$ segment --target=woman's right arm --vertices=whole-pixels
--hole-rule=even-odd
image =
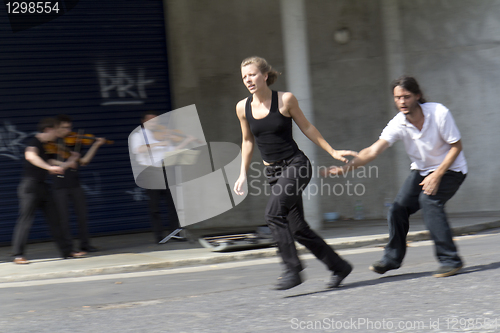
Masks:
[[[246,181],[246,174],[248,170],[250,165],[253,152],[255,139],[251,132],[250,127],[247,120],[245,116],[245,106],[246,98],[237,104],[236,108],[236,112],[240,122],[242,133],[242,160],[240,172],[240,175],[234,186],[234,192],[239,195],[243,195],[244,193],[242,189],[244,184]]]

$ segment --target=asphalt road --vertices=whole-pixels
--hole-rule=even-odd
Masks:
[[[373,247],[338,251],[356,267],[341,289],[329,290],[324,286],[330,277],[323,265],[309,255],[304,256],[306,267],[305,274],[306,280],[302,285],[287,291],[270,290],[280,272],[280,266],[275,258],[229,263],[211,266],[190,267],[158,271],[0,284],[0,332],[230,332],[500,332],[500,292],[497,286],[500,279],[500,233],[494,232],[457,238],[457,243],[466,265],[459,275],[446,278],[433,278],[432,273],[438,266],[433,254],[432,241],[411,243],[403,267],[380,276],[368,270],[368,266],[382,255],[382,247]]]

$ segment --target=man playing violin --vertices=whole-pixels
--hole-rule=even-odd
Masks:
[[[70,201],[72,202],[75,214],[76,215],[79,229],[80,249],[83,252],[95,252],[99,250],[90,244],[90,238],[88,228],[88,217],[86,199],[84,191],[81,186],[78,173],[79,166],[84,166],[89,164],[95,155],[100,146],[107,142],[105,138],[95,138],[93,143],[84,156],[76,160],[69,164],[69,168],[65,171],[63,177],[58,176],[53,177],[54,189],[54,194],[64,236],[68,242],[72,243],[72,238],[70,229],[69,208]],[[56,133],[60,145],[64,147],[63,149],[70,149],[65,146],[63,141],[71,133],[72,127],[72,119],[66,115],[58,115],[56,119],[59,123]],[[71,138],[76,150],[80,150],[79,138]]]
[[[157,122],[157,113],[153,111],[145,111],[141,119],[142,124],[141,130],[131,135],[131,147],[138,163],[146,168],[141,174],[145,182],[150,181],[151,185],[147,191],[149,198],[149,210],[151,223],[156,243],[160,242],[164,237],[160,211],[160,201],[162,197],[166,200],[169,224],[169,228],[173,230],[179,228],[179,220],[176,212],[171,193],[167,184],[165,189],[154,189],[159,184],[155,184],[157,179],[165,179],[163,171],[162,163],[165,153],[174,150],[183,148],[196,139],[191,136],[187,136],[168,129]],[[177,236],[173,236],[172,239],[179,240],[184,240],[184,237]]]
[[[19,216],[14,229],[13,238],[13,249],[14,263],[19,264],[27,264],[29,263],[24,254],[30,231],[37,209],[41,209],[44,214],[47,223],[63,258],[77,257],[81,254],[72,251],[71,246],[64,238],[57,212],[49,185],[46,181],[47,174],[63,174],[65,169],[79,157],[78,153],[73,153],[65,163],[62,163],[58,166],[53,165],[53,156],[46,153],[44,144],[53,141],[57,138],[57,121],[53,118],[45,118],[40,121],[38,125],[38,133],[28,142],[25,151],[25,159],[23,167],[23,175],[18,188],[19,205],[20,205]]]

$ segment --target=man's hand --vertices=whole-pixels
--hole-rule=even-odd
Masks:
[[[321,176],[326,177],[327,177],[330,175],[343,175],[346,171],[347,170],[343,167],[335,166],[330,166],[327,171],[323,169],[320,171]]]
[[[348,150],[334,150],[331,154],[331,155],[333,158],[341,161],[347,163],[350,161],[344,157],[346,156],[354,156],[354,157],[358,156],[358,153],[354,151]]]
[[[95,142],[94,143],[95,145],[100,146],[101,146],[106,143],[106,139],[104,138],[96,138]]]
[[[152,147],[164,147],[171,146],[172,144],[172,142],[167,140],[168,141],[162,141],[155,143],[149,145]]]
[[[72,151],[70,156],[67,161],[67,162],[71,163],[79,159],[81,155],[80,154],[80,153]]]
[[[72,162],[67,164],[67,167],[73,169],[78,169],[78,163],[75,161]]]
[[[64,174],[64,169],[62,167],[58,166],[50,166],[48,170],[50,174]]]
[[[441,180],[441,176],[440,176],[434,172],[426,176],[424,179],[419,185],[422,185],[423,187],[422,189],[426,195],[433,195],[437,194]]]

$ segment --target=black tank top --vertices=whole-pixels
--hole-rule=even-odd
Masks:
[[[272,101],[270,110],[267,116],[261,119],[255,119],[252,114],[252,110],[251,103],[253,99],[253,95],[247,98],[245,110],[245,115],[250,127],[251,131],[254,136],[264,161],[271,163],[285,159],[293,155],[299,150],[297,145],[292,136],[292,118],[284,116],[279,112],[278,105],[278,95],[277,91],[272,91]]]

